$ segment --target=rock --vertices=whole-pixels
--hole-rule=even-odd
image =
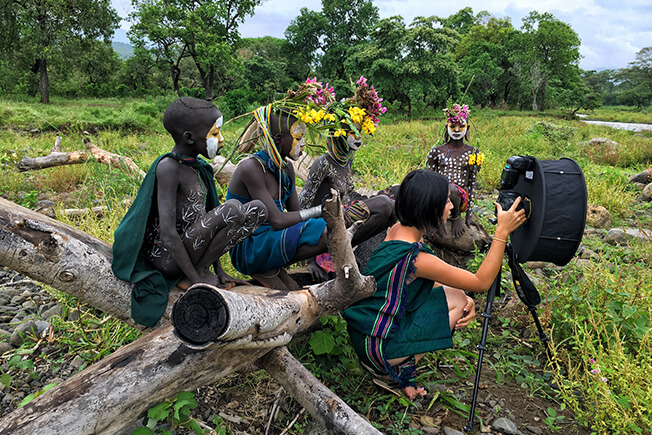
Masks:
[[[637,183],[648,184],[652,182],[652,170],[648,169],[646,169],[640,173],[633,176],[628,180],[633,183]]]
[[[69,313],[67,317],[67,321],[75,322],[76,321],[80,319],[80,314],[79,310],[75,309]]]
[[[443,237],[436,235],[430,235],[426,237],[426,242],[430,245],[455,251],[469,253],[474,251],[476,247],[481,250],[485,245],[491,242],[491,237],[482,226],[470,225],[464,233],[459,237],[455,238],[451,236],[452,222],[448,221],[445,225],[446,233]]]
[[[54,202],[47,200],[38,201],[34,207],[34,211],[36,211],[49,217],[55,219],[56,215],[54,210],[55,204]]]
[[[56,316],[61,316],[62,310],[62,308],[60,304],[56,304],[44,312],[41,317],[45,320],[49,320],[51,317]]]
[[[422,427],[421,429],[421,433],[427,435],[439,435],[440,433],[439,429],[435,427]]]
[[[0,342],[0,355],[4,354],[6,352],[13,350],[13,346],[9,343],[5,342]]]
[[[46,331],[47,331],[50,326],[50,324],[46,321],[39,320],[35,322],[35,324],[37,328],[38,335],[41,336]]]
[[[443,427],[443,433],[446,435],[464,435],[463,433],[455,429],[453,429],[449,427]]]
[[[609,230],[604,240],[607,243],[613,245],[622,245],[627,244],[628,240],[638,239],[642,241],[649,241],[652,236],[652,234],[636,229],[629,229],[631,228],[624,229],[614,228]]]
[[[644,187],[641,195],[641,199],[644,201],[648,202],[652,200],[652,183],[649,183]]]
[[[75,370],[76,370],[83,366],[85,363],[84,359],[81,356],[77,355],[70,364]]]
[[[612,217],[608,210],[604,207],[593,204],[588,204],[587,208],[587,212],[586,223],[591,226],[595,228],[607,228],[611,227],[612,221]]]
[[[542,429],[538,427],[529,425],[525,428],[530,432],[536,434],[534,435],[539,435],[543,433]]]
[[[30,333],[37,334],[37,328],[35,322],[29,321],[20,324],[16,327],[9,340],[10,344],[15,347],[20,347],[24,343],[26,335]]]
[[[493,421],[491,425],[492,429],[500,432],[507,435],[515,435],[519,433],[517,426],[511,421],[505,418],[501,417]]]

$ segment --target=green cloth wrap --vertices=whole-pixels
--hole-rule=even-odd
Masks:
[[[152,200],[155,193],[157,164],[165,157],[173,158],[181,163],[198,169],[201,179],[207,188],[207,210],[211,210],[219,204],[217,192],[213,176],[213,169],[207,162],[200,158],[195,161],[188,161],[172,153],[167,153],[158,157],[150,167],[132,204],[115,232],[114,237],[112,267],[113,273],[120,279],[135,284],[131,293],[131,316],[136,323],[153,328],[163,315],[167,306],[169,292],[184,276],[167,277],[150,264],[141,250],[152,205]]]

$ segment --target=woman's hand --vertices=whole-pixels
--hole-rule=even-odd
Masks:
[[[466,297],[466,304],[463,310],[464,315],[457,322],[454,329],[460,329],[469,325],[471,321],[475,318],[475,303],[473,299],[467,296]]]
[[[525,210],[523,209],[517,211],[516,209],[523,199],[519,196],[509,209],[505,211],[500,204],[496,202],[495,205],[497,209],[497,221],[496,234],[504,235],[505,237],[510,234],[526,221]],[[506,231],[506,235],[502,233]]]

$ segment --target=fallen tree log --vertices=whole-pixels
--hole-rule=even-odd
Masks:
[[[365,419],[354,411],[327,387],[320,383],[318,379],[299,362],[295,359],[285,347],[280,347],[266,354],[258,360],[256,364],[267,371],[275,379],[305,408],[314,416],[319,423],[331,433],[349,435],[370,434],[382,434]]]
[[[332,234],[329,241],[337,276],[335,280],[295,292],[284,292],[251,286],[235,287],[244,296],[267,294],[270,299],[285,299],[288,305],[298,304],[298,310],[271,329],[254,322],[253,332],[248,330],[225,341],[219,341],[204,351],[190,349],[178,340],[171,325],[166,324],[95,364],[0,420],[0,434],[90,434],[113,433],[132,424],[150,407],[181,390],[192,390],[246,367],[273,348],[287,343],[292,337],[305,331],[318,321],[321,316],[334,313],[354,302],[373,293],[375,286],[372,278],[362,276],[358,271],[350,244],[351,231],[347,231],[341,218],[341,205],[339,199],[327,201],[325,215]],[[0,207],[0,264],[13,268],[21,265],[20,257],[28,259],[19,271],[42,282],[42,277],[49,279],[54,287],[64,291],[71,287],[59,276],[73,276],[76,283],[74,290],[81,299],[87,301],[86,294],[94,294],[93,286],[102,285],[99,289],[115,295],[106,299],[95,295],[90,298],[121,319],[129,313],[128,306],[116,295],[130,290],[129,285],[118,280],[112,275],[94,279],[87,274],[106,275],[110,257],[109,246],[80,232],[76,234],[65,226],[55,229],[54,221],[44,216],[35,216],[15,204],[10,213],[5,213],[6,207]],[[329,407],[310,407],[319,421],[328,421],[330,417],[319,413],[330,412]],[[85,244],[93,254],[87,256],[72,253]],[[264,318],[259,312],[251,318]],[[5,251],[5,244],[13,247]]]
[[[140,180],[144,179],[145,173],[130,158],[118,155],[104,150],[93,144],[89,138],[84,138],[83,142],[87,151],[60,152],[60,140],[57,136],[57,141],[48,155],[34,158],[25,156],[17,164],[18,170],[22,172],[30,170],[39,170],[59,166],[84,163],[90,160],[94,160],[100,163],[119,168],[130,176],[136,177]]]

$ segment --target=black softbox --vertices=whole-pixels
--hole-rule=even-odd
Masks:
[[[527,158],[535,161],[533,166],[519,175],[518,180],[511,190],[519,194],[530,205],[530,214],[526,223],[510,234],[516,260],[520,263],[531,261],[546,261],[562,266],[568,263],[572,258],[580,244],[585,226],[587,206],[587,193],[585,180],[579,165],[572,159],[564,158],[557,160],[541,161],[532,157]]]

